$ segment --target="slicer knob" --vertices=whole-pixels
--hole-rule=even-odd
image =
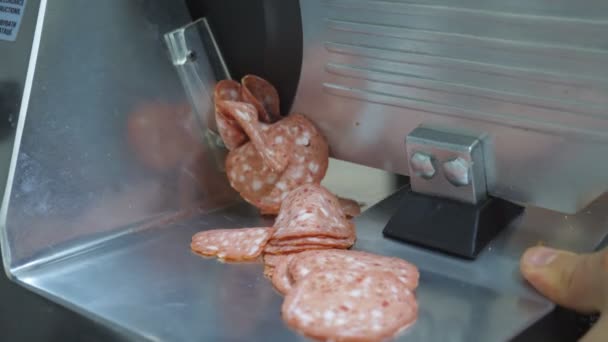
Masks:
[[[432,156],[419,152],[417,152],[412,155],[411,160],[410,159],[412,168],[417,176],[427,179],[432,178],[436,172]]]
[[[455,159],[448,161],[443,164],[443,172],[447,180],[451,183],[456,186],[465,186],[470,184],[471,182],[470,172],[471,166],[470,162],[460,157],[455,158]]]

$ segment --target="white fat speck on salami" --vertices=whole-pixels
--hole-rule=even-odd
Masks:
[[[315,339],[329,341],[359,342],[378,341],[393,338],[417,319],[418,309],[416,301],[412,293],[393,273],[375,270],[367,272],[351,270],[324,270],[313,273],[296,283],[287,294],[282,306],[282,315],[285,322],[293,329],[305,336]],[[390,291],[390,287],[397,287],[397,292]]]
[[[419,272],[416,266],[402,259],[398,258],[382,256],[360,251],[332,249],[327,250],[300,252],[298,259],[293,261],[290,265],[289,271],[295,283],[311,273],[322,270],[332,270],[349,269],[363,272],[375,270],[390,272],[394,274],[404,286],[412,290],[417,288],[419,280]]]
[[[222,260],[231,261],[244,261],[256,259],[261,253],[274,232],[274,228],[266,227],[258,227],[254,228],[224,229],[209,230],[196,233],[192,238],[191,245],[191,249],[196,253],[205,256],[216,256]]]

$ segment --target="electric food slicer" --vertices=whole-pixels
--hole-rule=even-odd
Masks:
[[[325,185],[336,192],[368,203],[365,212],[356,220],[358,239],[355,248],[406,259],[420,267],[419,320],[400,340],[431,341],[491,341],[515,338],[555,307],[525,284],[518,272],[518,259],[525,248],[540,243],[576,251],[592,251],[600,246],[608,230],[608,166],[603,156],[608,155],[608,72],[605,67],[608,6],[600,1],[417,1],[329,0],[275,1],[151,1],[57,2],[31,0],[9,5],[22,10],[3,19],[14,23],[9,34],[0,35],[1,81],[20,91],[9,100],[18,113],[12,156],[2,210],[2,251],[6,271],[14,281],[135,340],[291,340],[299,338],[282,323],[279,313],[281,299],[262,276],[261,265],[223,265],[202,260],[188,251],[191,235],[203,229],[253,226],[269,223],[229,189],[222,166],[225,151],[215,133],[210,92],[216,80],[255,74],[270,80],[279,90],[282,113],[303,112],[317,123],[329,140],[333,158]]]

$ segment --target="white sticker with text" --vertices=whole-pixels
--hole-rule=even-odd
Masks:
[[[23,16],[26,0],[0,0],[0,40],[11,41],[15,41],[16,39],[20,24]]]

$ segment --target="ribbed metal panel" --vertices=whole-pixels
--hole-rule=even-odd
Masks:
[[[420,124],[431,122],[477,129],[489,134],[493,160],[489,166],[490,193],[507,199],[567,212],[580,210],[608,188],[608,163],[601,156],[608,155],[608,1],[528,0],[496,1],[471,0],[306,0],[301,2],[304,31],[304,53],[302,77],[293,109],[306,113],[316,120],[329,137],[335,157],[404,174],[408,172],[403,137]]]
[[[330,54],[326,72],[350,79],[349,84],[325,82],[325,90],[332,94],[447,115],[459,116],[553,133],[582,135],[586,138],[608,139],[608,48],[608,21],[603,20],[544,14],[539,7],[526,13],[524,8],[510,8],[511,12],[499,12],[487,4],[485,9],[471,8],[472,1],[435,1],[430,4],[395,1],[359,1],[329,0],[324,2],[328,37],[325,47]]]

